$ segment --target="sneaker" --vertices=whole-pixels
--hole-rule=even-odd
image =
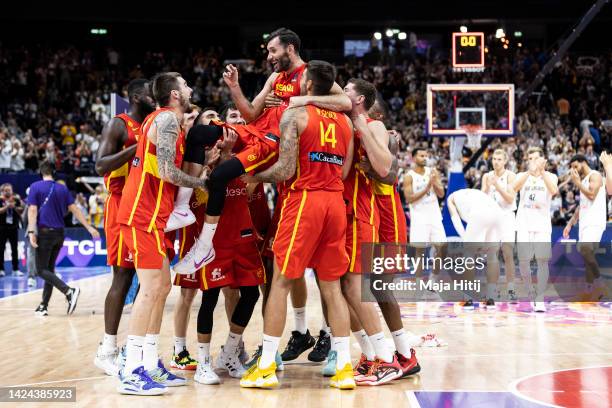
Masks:
[[[240,386],[247,388],[268,388],[275,387],[279,385],[278,379],[275,373],[276,371],[276,363],[272,362],[267,368],[259,368],[259,359],[256,365],[255,363],[243,376],[240,381]]]
[[[164,366],[160,358],[158,361],[158,366],[156,369],[146,372],[152,380],[167,387],[172,387],[183,386],[187,384],[187,380],[184,378],[175,375],[167,370]]]
[[[315,345],[315,339],[310,334],[308,329],[305,334],[302,334],[298,331],[293,331],[286,347],[286,348],[281,355],[282,361],[291,361],[296,359],[305,351],[311,348]]]
[[[73,288],[69,289],[68,294],[67,292],[66,298],[68,302],[67,314],[70,315],[73,313],[77,305],[77,303],[80,293],[80,288],[76,287],[77,288]]]
[[[239,348],[235,348],[234,352],[229,351],[225,351],[224,346],[221,346],[221,352],[220,352],[216,362],[216,368],[220,369],[227,370],[230,377],[237,378],[242,378],[242,377],[246,371],[239,359]]]
[[[496,308],[496,306],[494,300],[490,298],[486,300],[485,307],[488,310],[495,310]]]
[[[465,310],[474,310],[474,303],[472,299],[470,299],[463,303],[462,308]]]
[[[127,356],[126,353],[126,347],[122,346],[119,351],[117,355],[114,363],[117,368],[117,375],[120,376],[120,373],[123,372],[125,365]]]
[[[122,394],[137,395],[143,395],[147,396],[154,395],[161,395],[167,392],[166,386],[156,382],[148,375],[143,366],[140,366],[134,370],[131,374],[125,375],[121,374],[121,381],[117,389],[118,392]]]
[[[102,343],[100,343],[98,348],[97,353],[94,359],[94,365],[103,371],[109,376],[117,376],[118,372],[118,369],[115,363],[118,353],[118,348],[109,351],[104,349]]]
[[[406,377],[420,372],[421,368],[416,357],[415,349],[410,349],[411,354],[410,358],[407,358],[398,352],[395,352],[397,359],[402,369],[403,374],[400,378]]]
[[[182,348],[184,349],[177,355],[173,353],[170,363],[170,367],[176,369],[183,370],[187,370],[191,371],[196,370],[197,366],[197,361],[191,357],[189,352],[186,348]]]
[[[194,214],[188,206],[182,207],[175,207],[169,217],[163,232],[169,232],[174,231],[192,224],[197,220]]]
[[[518,299],[515,291],[513,290],[508,290],[507,297],[508,301],[513,303],[517,302]]]
[[[363,353],[362,353],[359,361],[354,368],[354,375],[355,381],[357,381],[362,377],[368,374],[372,365],[374,364],[374,361],[370,360],[369,361]]]
[[[327,358],[327,362],[325,366],[323,367],[322,371],[322,375],[326,377],[331,377],[336,375],[337,353],[335,350],[330,350],[330,351]]]
[[[14,270],[12,274],[15,277],[23,277],[24,275],[24,273],[18,270]]]
[[[195,243],[189,251],[178,263],[174,265],[173,271],[178,274],[185,275],[191,274],[211,262],[215,259],[215,251],[212,245],[206,245],[200,240],[196,238]]]
[[[35,287],[36,285],[36,280],[34,278],[30,277],[27,282],[28,287]]]
[[[47,306],[46,306],[41,303],[37,308],[36,307],[35,314],[38,316],[48,316],[48,313]]]
[[[246,370],[250,369],[252,366],[256,364],[262,353],[262,347],[260,344],[255,352],[251,358],[251,360],[247,362],[244,366]],[[284,371],[285,367],[282,359],[280,354],[277,352],[275,357],[276,369],[278,371]]]
[[[243,341],[241,340],[239,344],[239,359],[242,364],[245,365],[249,359],[249,356],[245,349],[245,346]]]
[[[0,270],[0,277],[4,277],[6,274],[4,270]]]
[[[536,302],[532,302],[532,307],[534,312],[537,312],[542,313],[547,311],[547,309],[545,303],[546,302],[538,301]]]
[[[331,336],[325,331],[321,330],[320,334],[312,351],[308,355],[308,360],[314,362],[323,362],[327,357],[330,351],[331,347]]]
[[[394,355],[392,361],[388,363],[378,359],[372,365],[366,375],[360,377],[360,379],[356,381],[358,385],[367,385],[374,386],[381,385],[402,377],[404,373],[402,367],[399,362],[397,355]]]
[[[354,378],[353,370],[349,362],[330,379],[330,386],[334,388],[343,389],[355,389],[356,385]]]
[[[202,384],[209,385],[213,385],[221,383],[220,379],[213,369],[211,364],[210,358],[206,358],[202,363],[197,364],[197,368],[196,372],[194,376],[194,381]]]

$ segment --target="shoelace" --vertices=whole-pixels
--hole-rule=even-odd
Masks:
[[[381,359],[380,361],[378,358],[374,360],[367,373],[366,376],[369,376],[367,377],[374,375],[381,363]]]
[[[319,336],[317,340],[317,342],[314,348],[318,350],[326,348],[329,343],[330,345],[330,341],[329,336]]]

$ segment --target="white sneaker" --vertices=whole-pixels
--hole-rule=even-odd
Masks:
[[[245,349],[245,346],[243,341],[241,340],[239,344],[239,355],[238,357],[243,366],[248,362],[249,358],[249,356]]]
[[[28,287],[35,287],[36,285],[36,280],[34,278],[30,277],[29,279],[28,277],[28,283],[27,281]]]
[[[196,382],[207,385],[213,385],[221,383],[220,379],[214,371],[211,366],[210,358],[208,358],[203,361],[198,361],[197,369],[195,374],[193,378]]]
[[[24,275],[24,273],[18,270],[14,270],[13,272],[13,276],[18,277],[23,277]]]
[[[534,312],[546,312],[547,310],[546,305],[545,307],[545,302],[541,301],[535,301],[537,302],[532,302],[532,307]]]
[[[216,368],[220,369],[227,370],[230,377],[237,378],[242,378],[246,370],[243,365],[239,359],[239,350],[240,349],[236,348],[233,353],[225,351],[223,346],[221,346],[221,351],[216,362]]]
[[[110,351],[105,350],[100,342],[94,362],[95,366],[104,371],[106,375],[111,376],[118,376],[118,367],[114,364],[118,354],[118,348]]]
[[[173,268],[175,273],[183,275],[189,275],[211,262],[215,259],[215,252],[212,245],[205,245],[201,240],[196,238],[195,242],[190,250]]]
[[[183,207],[175,207],[168,220],[165,228],[163,232],[168,232],[176,230],[192,224],[197,220],[194,214],[188,206]]]

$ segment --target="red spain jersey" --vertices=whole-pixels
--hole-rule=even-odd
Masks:
[[[160,179],[156,151],[156,147],[147,136],[150,127],[157,115],[171,109],[165,108],[160,108],[146,117],[142,125],[136,153],[131,165],[131,169],[123,192],[122,199],[117,218],[119,223],[149,232],[155,229],[163,231],[174,206],[176,186]],[[180,168],[182,164],[184,152],[184,132],[181,131],[176,143],[176,150],[175,165]]]
[[[265,233],[269,227],[271,222],[271,216],[267,198],[264,188],[263,183],[259,183],[256,187],[251,197],[248,197],[248,206],[254,226],[259,233]]]
[[[344,199],[347,204],[347,214],[352,214],[359,220],[375,226],[379,226],[379,215],[375,200],[375,195],[372,188],[373,181],[367,177],[363,171],[357,169],[358,164],[362,158],[367,157],[367,153],[361,144],[361,135],[356,130],[354,141],[354,148],[353,165],[347,177],[344,181]],[[367,123],[373,122],[373,119],[367,118]]]
[[[373,189],[375,194],[377,207],[380,215],[379,238],[379,242],[406,243],[408,238],[407,231],[407,223],[398,190],[397,182],[392,185],[385,184],[373,179]]]
[[[348,118],[342,113],[331,111],[308,105],[306,109],[308,113],[308,124],[299,137],[299,153],[295,175],[285,183],[289,190],[343,191],[342,172],[342,167],[345,161],[352,133],[351,125],[349,125]]]
[[[126,162],[123,166],[104,175],[104,183],[108,192],[114,195],[121,195],[127,179],[130,167],[130,163]],[[114,117],[124,121],[127,131],[128,137],[121,149],[124,149],[137,143],[140,136],[140,128],[141,124],[135,121],[126,114],[124,113]]]

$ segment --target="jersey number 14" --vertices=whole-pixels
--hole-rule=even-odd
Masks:
[[[335,149],[337,141],[336,139],[335,124],[333,123],[329,124],[325,129],[324,124],[321,120],[320,122],[320,138],[321,146],[324,147],[326,143],[331,143],[333,149]]]

